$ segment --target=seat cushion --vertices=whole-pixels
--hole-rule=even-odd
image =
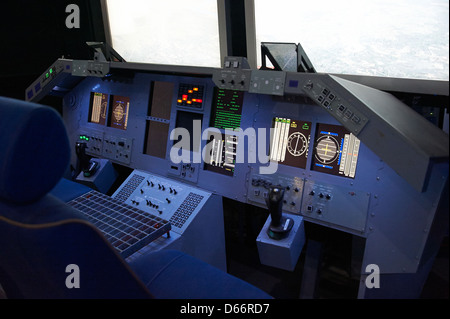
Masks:
[[[146,287],[131,270],[129,266],[119,255],[98,229],[88,222],[81,212],[67,205],[49,194],[30,205],[18,205],[0,202],[0,281],[9,298],[44,299],[75,299],[146,298],[151,297]],[[68,278],[72,284],[74,279],[78,277],[79,288],[73,290],[68,283]],[[68,265],[77,267],[77,272],[72,268],[68,271]]]
[[[26,204],[36,201],[52,189],[62,177],[69,164],[70,148],[66,130],[59,114],[49,107],[9,98],[0,97],[0,199],[18,204]]]
[[[263,291],[238,278],[231,275],[200,260],[179,251],[171,250],[161,250],[161,251],[149,253],[129,263],[131,267],[144,283],[155,298],[166,299],[270,299],[272,297]]]

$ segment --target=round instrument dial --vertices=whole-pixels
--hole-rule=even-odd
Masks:
[[[339,145],[336,139],[330,135],[324,135],[319,138],[317,142],[316,150],[315,155],[317,160],[323,164],[329,164],[333,162],[338,158],[339,152]]]
[[[113,114],[116,121],[119,122],[123,119],[124,115],[125,115],[123,106],[120,104],[116,104],[114,107]]]
[[[300,156],[305,153],[308,147],[308,143],[306,138],[305,135],[299,132],[293,132],[288,138],[287,145],[287,149],[291,155],[296,156]]]

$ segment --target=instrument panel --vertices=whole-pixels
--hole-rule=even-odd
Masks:
[[[363,235],[366,229],[365,221],[369,207],[368,199],[358,212],[360,222],[356,228],[351,218],[327,213],[331,210],[320,203],[308,203],[311,198],[304,193],[304,188],[312,180],[335,184],[335,188],[358,187],[371,194],[370,187],[357,186],[366,183],[369,174],[363,174],[365,163],[376,161],[376,156],[361,144],[357,137],[334,119],[324,110],[308,99],[298,100],[251,93],[242,90],[217,88],[210,78],[185,77],[136,73],[132,81],[118,81],[95,78],[87,78],[66,97],[66,101],[76,100],[75,111],[66,113],[66,122],[80,125],[78,129],[69,130],[72,134],[71,141],[81,139],[87,143],[86,151],[89,155],[105,158],[121,165],[177,179],[226,197],[266,208],[265,199],[268,185],[280,184],[287,189],[283,207],[288,212],[302,215],[316,222]],[[352,205],[353,201],[337,200],[341,191],[336,191],[332,199],[328,199],[328,206],[342,202]],[[361,165],[360,152],[364,155]]]
[[[51,92],[53,86],[68,83],[67,93],[63,96],[63,115],[71,143],[86,142],[88,155],[111,160],[116,164],[225,197],[264,208],[269,186],[275,184],[285,187],[283,207],[285,213],[302,215],[305,221],[315,223],[366,238],[365,263],[375,258],[383,272],[414,272],[418,266],[416,255],[421,257],[428,234],[422,230],[431,228],[448,175],[448,136],[394,97],[384,92],[327,74],[308,74],[244,69],[232,63],[225,64],[223,69],[165,66],[112,62],[104,62],[104,77],[73,74],[71,60],[57,60],[61,70],[45,87],[34,93],[35,83],[25,92],[29,101]],[[76,155],[72,154],[72,164],[76,163]],[[385,256],[386,251],[392,251],[393,256]],[[86,62],[85,69],[89,69],[92,63]]]

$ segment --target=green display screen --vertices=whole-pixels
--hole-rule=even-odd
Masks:
[[[242,106],[244,94],[242,91],[228,90],[215,88],[212,109],[211,119],[210,126],[221,129],[235,129],[240,127],[241,122]]]

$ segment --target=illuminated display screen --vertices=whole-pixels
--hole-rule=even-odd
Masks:
[[[270,159],[278,162],[282,164],[299,168],[306,168],[306,163],[308,155],[308,150],[310,141],[311,127],[312,123],[310,122],[296,120],[292,119],[275,117],[272,124],[273,132],[270,148]]]
[[[107,112],[108,95],[103,93],[91,92],[89,112],[89,116],[88,121],[94,123],[98,124],[105,125]]]
[[[312,163],[312,170],[318,171],[334,175],[354,178],[355,176],[360,144],[360,140],[342,126],[318,123],[316,133],[316,137],[314,145],[314,157]]]
[[[129,107],[130,105],[128,97],[116,96],[112,96],[112,101],[110,109],[109,120],[109,126],[115,128],[126,130],[127,128],[129,112]]]
[[[205,165],[204,169],[207,170],[230,176],[234,175],[236,160],[237,140],[237,136],[225,134],[221,134],[221,138],[217,139],[213,136],[211,136],[209,142],[211,146],[211,150],[209,154],[205,154]]]
[[[215,88],[212,109],[211,119],[210,126],[221,129],[235,129],[240,127],[241,121],[242,107],[244,92],[241,91],[229,90]]]
[[[180,84],[177,99],[177,106],[184,106],[198,108],[202,108],[203,102],[203,95],[204,87],[200,85]]]

